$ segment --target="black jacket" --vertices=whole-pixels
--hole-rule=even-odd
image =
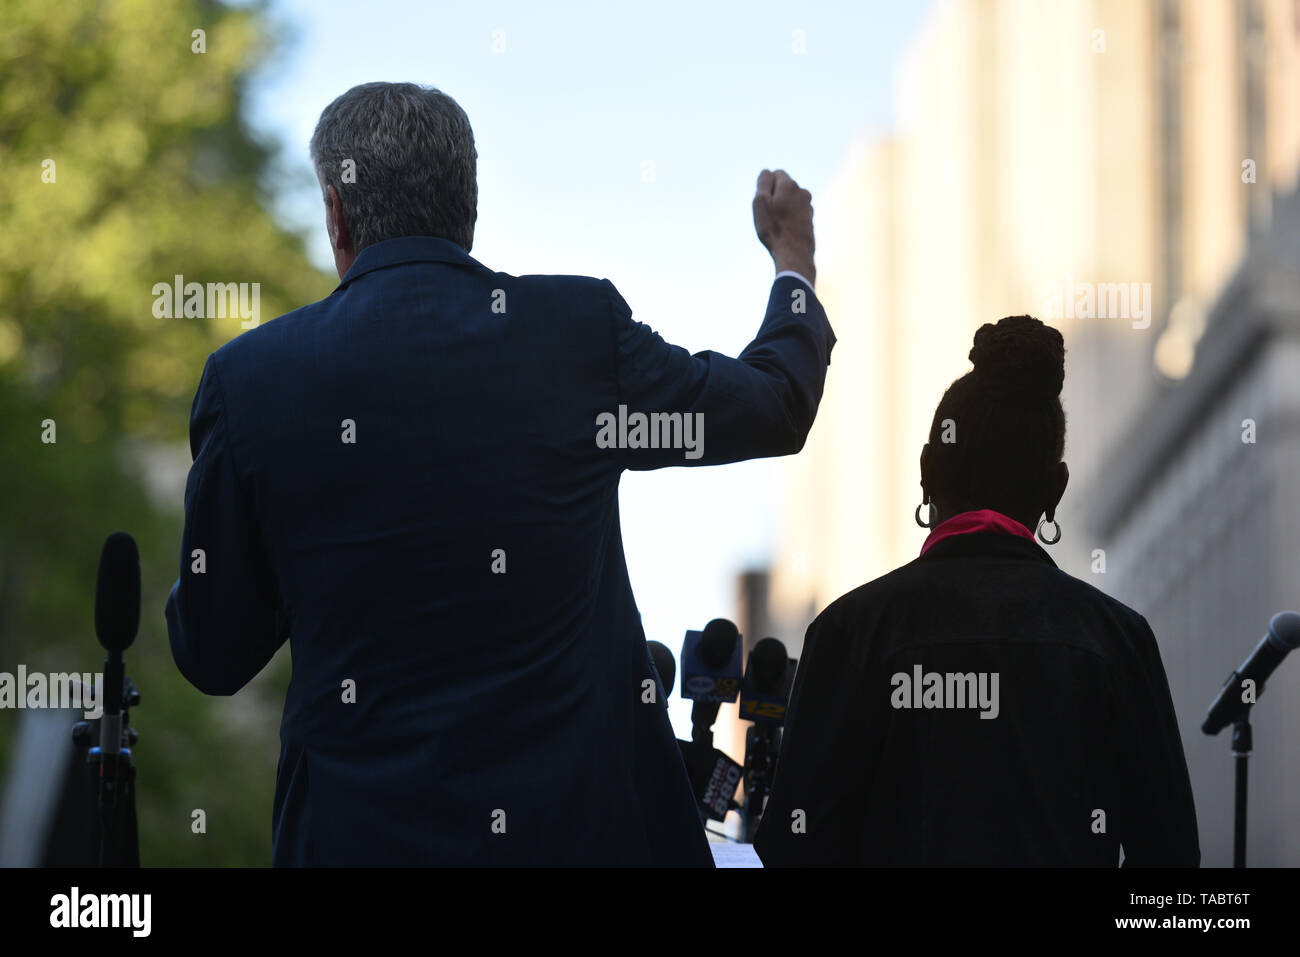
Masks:
[[[1192,792],[1164,669],[1153,634],[1142,615],[1060,570],[1034,542],[991,530],[941,539],[924,556],[834,601],[810,626],[797,674],[772,795],[755,842],[764,865],[987,866],[1116,866],[1122,845],[1127,865],[1198,866],[1200,857]],[[923,677],[933,708],[910,687],[918,668],[942,676],[942,685]],[[978,693],[981,672],[985,677],[983,706]]]
[[[511,276],[490,270],[447,239],[405,236],[364,248],[333,295],[236,337],[210,357],[193,406],[181,571],[166,608],[172,653],[181,672],[206,694],[232,695],[259,672],[286,639],[292,644],[292,677],[285,702],[273,821],[275,865],[663,865],[714,866],[662,695],[645,694],[652,673],[621,540],[618,489],[623,471],[712,464],[794,452],[803,444],[820,399],[834,337],[821,306],[797,278],[775,279],[759,334],[738,358],[685,352],[638,321],[610,282],[581,277]],[[601,423],[627,413],[652,423],[603,445]],[[699,425],[694,448],[684,447],[686,422]]]

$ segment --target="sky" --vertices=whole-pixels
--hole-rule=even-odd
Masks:
[[[250,98],[252,128],[281,151],[275,193],[276,213],[287,228],[310,233],[312,258],[322,269],[333,270],[307,144],[321,110],[335,97],[358,83],[381,80],[434,85],[459,101],[473,124],[478,152],[479,203],[473,257],[493,269],[515,274],[560,273],[610,278],[640,320],[690,352],[739,353],[760,327],[772,280],[772,262],[754,234],[750,204],[759,170],[782,168],[813,193],[813,207],[846,161],[854,141],[883,134],[893,125],[895,67],[930,7],[929,0],[705,3],[345,2],[338,0],[272,0],[268,10],[280,46],[256,75]],[[619,496],[628,568],[647,638],[662,641],[679,657],[684,631],[736,613],[736,574],[749,567],[766,567],[779,522],[780,467],[771,459],[724,466],[624,474]],[[675,696],[670,710],[680,737],[689,737],[689,706]]]

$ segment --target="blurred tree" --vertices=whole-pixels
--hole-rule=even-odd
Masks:
[[[0,0],[0,247],[0,670],[100,671],[103,656],[93,637],[93,591],[99,551],[107,534],[120,528],[134,534],[141,548],[144,588],[141,632],[126,661],[144,696],[137,713],[142,858],[145,864],[268,864],[279,711],[288,674],[287,648],[251,686],[230,699],[206,699],[180,678],[171,661],[162,614],[166,594],[179,569],[180,499],[148,492],[186,435],[190,403],[207,353],[241,331],[240,319],[155,318],[153,286],[181,274],[186,281],[259,283],[262,321],[328,294],[334,283],[308,263],[301,239],[277,226],[264,201],[273,154],[244,125],[244,94],[252,67],[271,52],[261,10],[202,3]],[[20,713],[0,711],[0,773]],[[191,812],[206,811],[207,835],[191,833]],[[56,442],[42,442],[44,420],[54,420]]]

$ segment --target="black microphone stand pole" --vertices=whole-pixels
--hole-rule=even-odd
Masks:
[[[111,651],[105,665],[105,698],[98,744],[94,744],[96,731],[91,721],[80,721],[73,727],[73,742],[79,747],[88,747],[85,766],[95,795],[94,856],[96,867],[140,867],[137,815],[135,793],[136,769],[133,763],[132,749],[138,740],[137,731],[129,726],[129,709],[140,704],[140,694],[132,680],[123,676],[115,681],[108,680],[115,663],[121,676],[122,653]],[[120,713],[110,716],[107,705],[109,687],[114,684],[119,690]],[[111,736],[115,744],[104,746]]]
[[[1253,748],[1253,734],[1249,718],[1251,709],[1247,708],[1240,719],[1235,722],[1233,727],[1232,746],[1235,768],[1234,853],[1233,851],[1234,868],[1246,868],[1246,851],[1248,796],[1248,762]]]
[[[745,790],[742,811],[742,841],[752,844],[770,791],[779,747],[780,728],[754,724],[747,730],[744,771]]]

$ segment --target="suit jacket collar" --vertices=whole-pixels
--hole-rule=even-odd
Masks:
[[[928,562],[972,558],[1000,558],[1016,560],[1041,561],[1053,567],[1058,567],[1048,552],[1034,541],[999,531],[980,531],[955,535],[939,540],[913,562]]]
[[[430,236],[408,236],[383,241],[367,247],[360,252],[337,288],[341,289],[359,277],[369,272],[397,265],[415,262],[440,262],[484,268],[460,246],[448,240]]]

